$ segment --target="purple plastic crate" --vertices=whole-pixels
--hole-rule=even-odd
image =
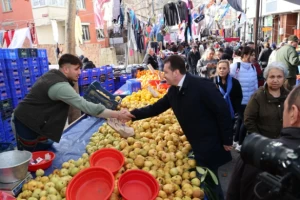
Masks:
[[[106,82],[106,86],[109,87],[114,87],[114,79],[108,79]]]
[[[5,61],[2,59],[0,59],[0,77],[2,77],[7,78],[6,73],[5,65]]]

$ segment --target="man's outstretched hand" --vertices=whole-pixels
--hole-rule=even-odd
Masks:
[[[135,118],[135,116],[130,113],[127,109],[123,109],[119,111],[118,116],[118,120],[122,121],[123,122],[127,122],[131,120],[133,118]]]

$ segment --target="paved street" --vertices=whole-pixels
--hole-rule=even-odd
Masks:
[[[233,158],[232,161],[223,166],[219,169],[219,176],[222,188],[225,196],[226,196],[227,191],[229,183],[233,170],[234,167],[237,159],[240,154],[235,150],[234,149],[231,153]],[[225,176],[223,175],[226,174]]]

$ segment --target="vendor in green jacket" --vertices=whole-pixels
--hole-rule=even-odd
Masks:
[[[276,56],[276,60],[277,62],[281,62],[287,67],[288,71],[288,75],[284,85],[287,90],[291,91],[294,86],[295,86],[296,82],[296,76],[299,72],[298,71],[298,65],[300,65],[299,55],[298,54],[296,50],[297,46],[298,46],[299,40],[297,36],[293,35],[292,35],[288,37],[288,44],[287,44],[279,49],[277,52]]]
[[[128,121],[133,117],[127,110],[117,111],[111,110],[100,104],[95,104],[87,101],[76,92],[73,87],[75,81],[77,82],[81,72],[82,63],[78,57],[70,54],[63,54],[59,60],[59,70],[51,70],[38,79],[30,91],[23,100],[16,108],[13,115],[12,120],[15,130],[18,150],[38,151],[47,149],[51,146],[53,142],[59,142],[61,138],[66,122],[68,115],[69,107],[72,106],[90,115],[103,118],[117,118],[120,120]]]

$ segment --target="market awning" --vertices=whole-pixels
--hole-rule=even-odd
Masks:
[[[289,1],[287,2],[293,3],[299,5],[300,5],[300,1],[298,0],[283,0],[285,1]]]

